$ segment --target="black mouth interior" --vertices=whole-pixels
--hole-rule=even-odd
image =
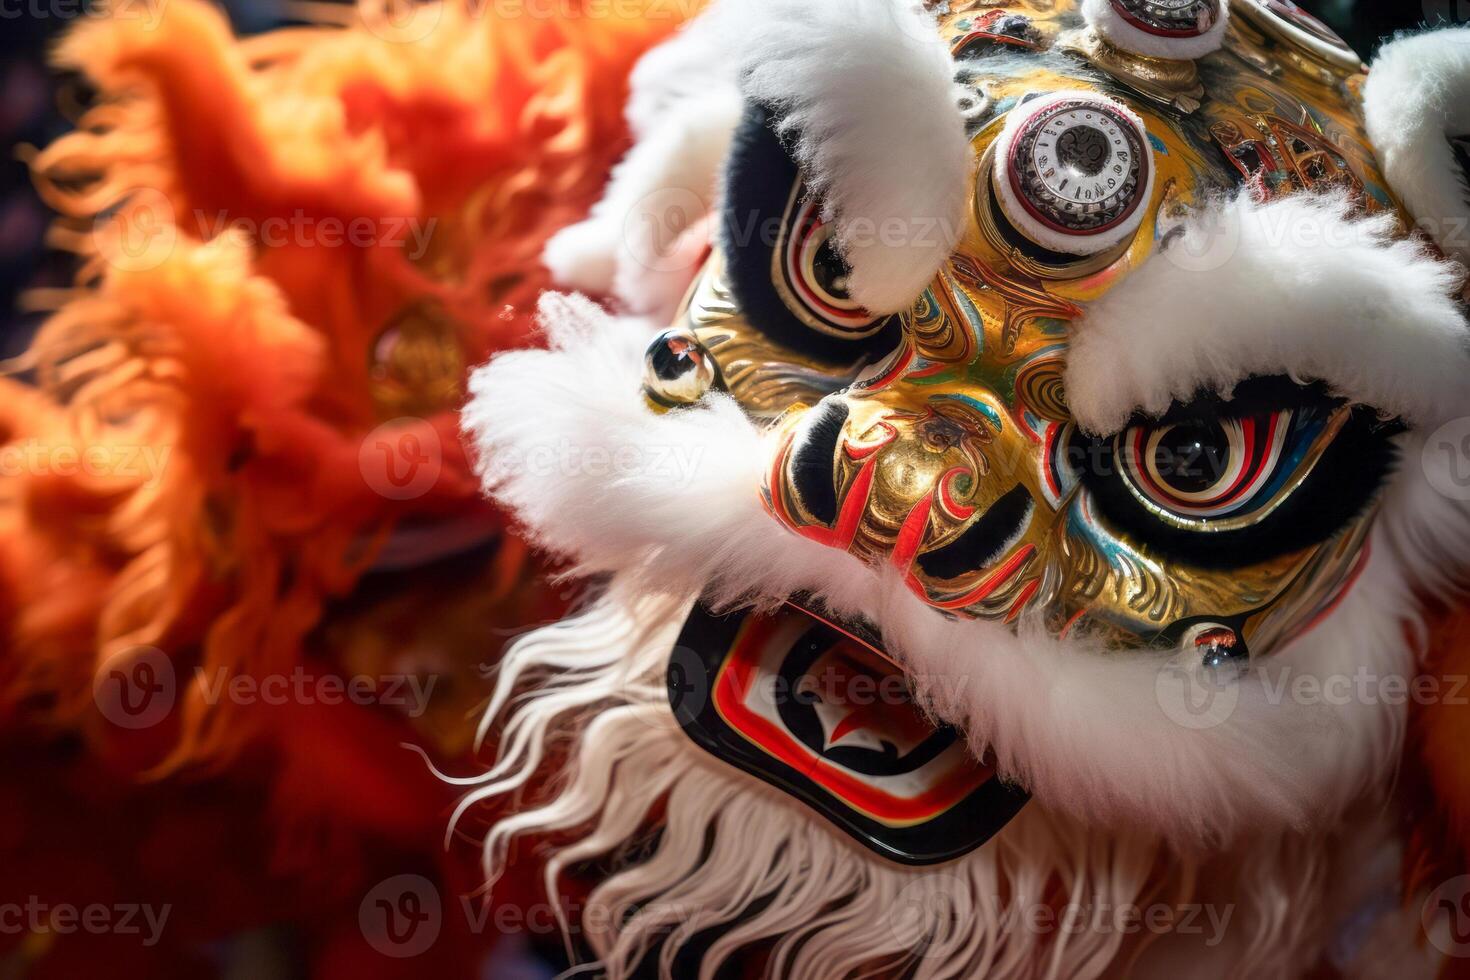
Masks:
[[[831,736],[830,722],[823,718],[822,708],[848,712],[845,723],[883,709],[884,698],[875,692],[869,703],[844,704],[844,694],[853,701],[852,692],[843,691],[831,660],[834,654],[859,676],[869,665],[853,661],[852,655],[839,652],[849,638],[824,622],[813,618],[806,633],[797,640],[779,667],[780,690],[792,692],[780,700],[777,710],[787,729],[818,756],[830,760],[853,772],[876,776],[904,775],[922,769],[960,739],[956,730],[945,726],[926,726],[928,730],[915,745],[901,744],[899,739],[878,737],[868,745],[827,745]],[[906,701],[901,708],[911,707]]]
[[[742,611],[718,616],[700,603],[693,609],[671,657],[668,678],[671,707],[686,735],[715,757],[797,799],[875,853],[902,864],[925,865],[951,860],[981,845],[1011,820],[1029,798],[1022,790],[1004,783],[986,763],[973,757],[956,729],[933,723],[911,702],[903,673],[872,641],[873,632],[862,624],[847,625],[792,604],[770,615]]]

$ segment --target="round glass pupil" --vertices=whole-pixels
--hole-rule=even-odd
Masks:
[[[1180,493],[1193,494],[1203,493],[1218,481],[1229,466],[1229,444],[1222,429],[1217,425],[1205,423],[1186,423],[1174,427],[1159,440],[1154,450],[1152,463],[1156,476],[1165,486]]]
[[[828,235],[814,252],[812,274],[818,287],[828,295],[836,299],[845,300],[849,298],[848,285],[848,270],[837,249],[834,236]]]

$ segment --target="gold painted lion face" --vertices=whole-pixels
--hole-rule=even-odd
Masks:
[[[1082,629],[1124,646],[1195,644],[1209,663],[1274,650],[1324,615],[1361,566],[1374,495],[1392,465],[1394,424],[1290,376],[1252,378],[1227,399],[1206,393],[1108,434],[1085,432],[1070,412],[1064,379],[1070,339],[1092,304],[1167,245],[1191,207],[1242,187],[1259,200],[1340,187],[1366,212],[1395,209],[1355,113],[1358,60],[1330,31],[1288,3],[1238,3],[1223,48],[1198,60],[1150,57],[1125,50],[1087,26],[1070,3],[958,3],[939,21],[968,93],[962,104],[979,166],[959,247],[910,310],[876,318],[852,300],[831,230],[762,108],[751,107],[730,165],[722,241],[699,277],[676,326],[650,348],[646,392],[664,407],[689,403],[712,385],[727,390],[750,414],[774,420],[780,432],[761,492],[770,516],[797,534],[896,570],[917,597],[952,614],[1013,623],[1030,613],[1058,634]],[[1162,43],[1224,29],[1208,0],[1112,4],[1126,25]],[[873,235],[925,235],[933,228],[870,228]],[[1208,261],[1185,250],[1175,262]]]

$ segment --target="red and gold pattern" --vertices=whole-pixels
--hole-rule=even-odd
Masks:
[[[1222,573],[1176,561],[1163,565],[1144,542],[1107,526],[1059,461],[1073,432],[1062,381],[1069,331],[1085,306],[1157,252],[1159,241],[1191,206],[1243,181],[1261,199],[1306,189],[1346,186],[1369,211],[1394,207],[1357,118],[1353,71],[1261,32],[1250,17],[1233,24],[1223,49],[1194,63],[1162,62],[1121,52],[1074,23],[1072,3],[956,4],[940,21],[945,38],[961,53],[976,44],[1060,46],[1089,58],[1121,79],[1118,87],[1063,73],[1052,60],[996,59],[974,75],[975,100],[987,110],[972,124],[981,173],[962,246],[903,320],[899,348],[864,380],[842,380],[837,371],[765,337],[731,299],[718,255],[694,289],[683,328],[708,349],[732,394],[754,414],[778,418],[781,432],[763,492],[772,516],[799,534],[901,571],[913,592],[938,608],[1011,623],[1030,610],[1056,629],[1087,623],[1126,645],[1145,642],[1203,619],[1233,623],[1245,645],[1273,644],[1306,622],[1354,576],[1367,515],[1339,539]],[[1034,94],[1076,90],[1123,101],[1142,119],[1155,176],[1140,231],[1121,249],[1095,258],[1038,253],[1015,243],[987,183],[993,164],[991,150],[1010,109]],[[806,411],[821,399],[825,413],[840,405],[841,428],[830,459],[837,506],[830,520],[806,505],[794,474],[822,413]],[[744,365],[755,360],[832,378],[831,385],[754,386]],[[983,538],[964,568],[944,559],[946,551]],[[1170,79],[1199,90],[1182,100]],[[1300,463],[1308,469],[1325,438]]]

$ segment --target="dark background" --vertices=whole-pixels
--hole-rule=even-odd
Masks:
[[[71,274],[67,257],[46,251],[42,242],[48,214],[31,188],[26,168],[13,149],[24,145],[43,146],[65,131],[86,101],[86,90],[75,78],[59,77],[48,71],[46,60],[51,43],[75,18],[34,13],[49,6],[37,0],[0,0],[0,146],[7,150],[0,159],[0,359],[20,353],[41,314],[26,310],[22,295],[28,287],[66,286]],[[1366,56],[1396,31],[1432,24],[1470,22],[1470,0],[1302,0],[1302,5],[1325,20]],[[285,0],[225,0],[224,5],[240,32],[256,32],[289,23]],[[86,3],[64,5],[62,9],[81,9]]]

